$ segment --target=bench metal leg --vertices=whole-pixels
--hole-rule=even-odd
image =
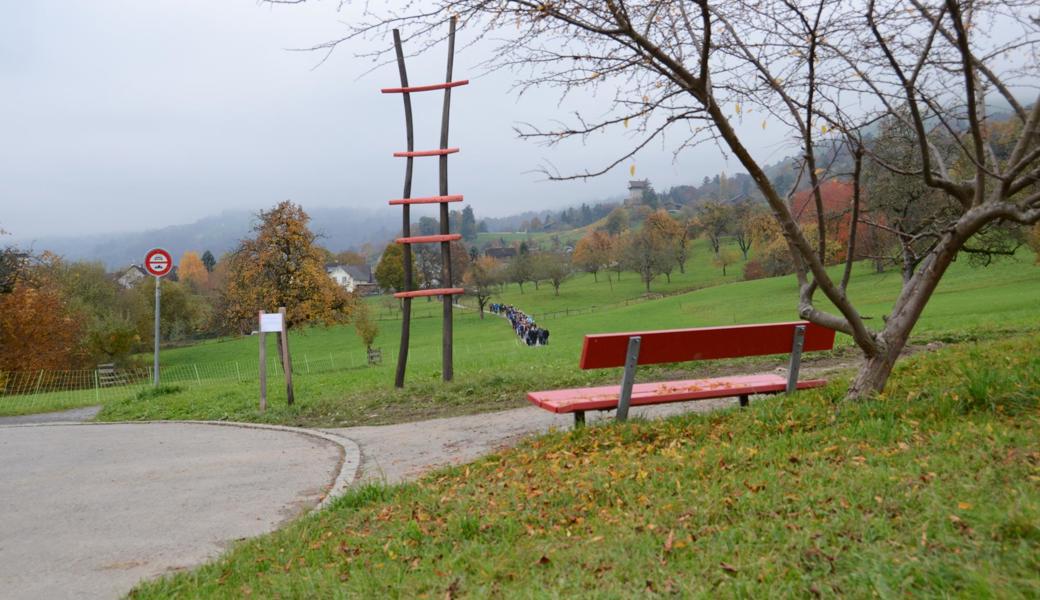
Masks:
[[[616,417],[617,421],[626,421],[630,404],[632,391],[639,354],[641,341],[641,336],[634,336],[629,338],[623,377],[621,385]]]
[[[793,343],[790,360],[788,380],[786,387],[786,393],[791,393],[797,389],[797,384],[799,373],[801,355],[804,344],[804,339],[806,327],[803,325],[798,325],[795,329]]]
[[[575,419],[574,428],[576,429],[585,426],[585,411],[576,411],[574,414],[574,421]]]
[[[742,407],[747,407],[749,404],[749,395],[742,395],[740,396],[739,397],[739,405]]]

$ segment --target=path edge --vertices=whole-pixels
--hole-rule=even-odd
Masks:
[[[336,445],[340,450],[340,459],[336,467],[336,472],[327,490],[318,504],[304,514],[320,511],[327,507],[347,490],[355,481],[361,465],[361,447],[354,441],[344,436],[327,431],[271,424],[227,421],[195,420],[146,420],[148,421],[64,422],[49,422],[0,425],[0,428],[24,428],[54,426],[97,426],[126,424],[135,425],[168,424],[181,424],[204,425],[280,431],[318,438]]]

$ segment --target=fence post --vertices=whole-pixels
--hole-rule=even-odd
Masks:
[[[330,370],[335,370],[333,358],[333,355],[330,351],[329,355],[330,363]]]
[[[235,365],[237,382],[241,384],[241,376],[240,369],[238,361],[235,361]]]
[[[308,355],[304,354],[306,372],[310,374],[310,368]]]
[[[42,379],[45,371],[41,369],[38,376],[36,385],[32,397],[35,398],[39,391],[40,386],[42,383]]]
[[[197,366],[198,365],[193,363],[193,366],[197,383],[197,384],[201,386],[201,379],[199,375],[199,371]]]
[[[95,398],[96,402],[100,403],[100,396],[99,375],[98,370],[94,370],[95,394]]]

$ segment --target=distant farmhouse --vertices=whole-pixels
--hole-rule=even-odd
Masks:
[[[144,268],[136,264],[132,264],[122,270],[118,271],[115,275],[117,284],[124,289],[130,289],[134,287],[148,276]]]
[[[332,264],[326,266],[326,272],[336,283],[350,292],[356,292],[360,295],[371,295],[380,293],[379,286],[374,280],[371,268],[367,266]]]

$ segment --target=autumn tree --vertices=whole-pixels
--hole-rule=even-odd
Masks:
[[[209,271],[196,252],[192,251],[186,251],[181,258],[178,267],[178,280],[188,285],[194,290],[199,291],[207,288],[209,281]]]
[[[727,267],[738,262],[739,258],[738,253],[730,248],[723,248],[713,259],[713,264],[722,270],[723,277],[727,275]]]
[[[195,293],[187,282],[164,280],[161,284],[160,336],[162,340],[180,340],[189,339],[205,329],[208,323],[212,322],[211,306],[203,297]],[[129,299],[129,313],[132,317],[137,337],[145,347],[150,347],[154,338],[154,301],[155,277],[149,277],[128,291]],[[243,326],[255,328],[257,316],[254,311],[251,321]]]
[[[524,283],[530,280],[534,274],[534,264],[530,252],[522,251],[512,258],[506,270],[506,276],[510,282],[518,283],[522,295],[524,292],[523,287]]]
[[[667,247],[672,258],[657,260],[657,268],[659,273],[664,275],[670,284],[670,276],[681,254],[685,258],[686,251],[684,247],[685,239],[684,228],[663,209],[659,209],[648,216],[644,222],[643,228],[648,230],[657,240],[661,244]]]
[[[751,200],[742,200],[734,205],[733,210],[733,217],[731,225],[731,232],[739,248],[744,260],[748,260],[748,256],[753,243],[753,238],[752,231],[755,218],[765,212],[759,209]]]
[[[550,282],[554,290],[554,295],[559,297],[559,290],[562,283],[572,277],[574,273],[573,267],[571,261],[567,255],[561,252],[544,252],[539,255],[540,269],[543,277]]]
[[[709,200],[697,208],[697,221],[699,229],[704,233],[714,254],[719,254],[723,237],[727,234],[731,226],[734,216],[732,207],[715,200]]]
[[[613,241],[607,233],[598,231],[591,231],[581,238],[575,246],[572,256],[572,261],[576,267],[594,275],[594,281],[598,283],[598,272],[610,264],[613,245]]]
[[[623,235],[619,241],[620,255],[620,261],[626,268],[639,274],[648,294],[651,290],[650,285],[657,275],[661,274],[668,264],[674,264],[674,258],[669,241],[659,235],[651,228],[644,227],[637,231],[630,231]]]
[[[365,347],[366,351],[370,351],[379,331],[378,325],[372,317],[370,307],[363,301],[359,301],[354,305],[351,317],[354,325],[355,331]]]
[[[415,48],[441,34],[443,19],[456,15],[462,35],[498,40],[497,51],[486,62],[499,68],[515,68],[524,78],[518,89],[552,85],[567,99],[588,90],[610,86],[612,103],[549,128],[522,127],[520,137],[556,144],[621,130],[621,124],[632,122],[633,145],[606,164],[570,174],[546,170],[555,179],[595,177],[631,160],[640,150],[665,136],[679,150],[714,141],[750,175],[780,226],[794,260],[799,292],[796,305],[799,317],[850,335],[865,359],[847,394],[852,399],[881,392],[913,329],[951,263],[977,233],[998,222],[1031,225],[1040,221],[1040,135],[1040,100],[1032,84],[1040,77],[1040,24],[1033,0],[869,0],[865,2],[742,0],[711,4],[706,0],[666,4],[653,0],[596,3],[462,0],[433,0],[413,7],[375,9],[325,48],[355,37],[386,34],[392,26],[416,32],[408,41]],[[856,252],[846,252],[847,267],[832,275],[825,265],[829,242],[824,223],[816,223],[816,241],[792,215],[784,190],[777,190],[763,169],[772,149],[752,148],[753,139],[735,125],[753,109],[798,146],[797,177],[819,202],[819,183],[838,174],[817,161],[822,145],[841,144],[890,170],[914,176],[951,199],[957,210],[944,224],[940,238],[896,298],[886,318],[867,323],[847,290]],[[877,123],[888,117],[903,120],[911,131],[921,168],[907,171],[876,157],[865,141]],[[994,152],[987,97],[999,97],[1022,126],[1017,135],[999,142],[1010,149],[1003,159]],[[953,139],[958,168],[949,156],[937,151],[942,138]],[[858,177],[854,177],[853,225],[862,199]]]
[[[224,321],[230,329],[247,332],[254,327],[259,310],[275,311],[283,305],[286,309],[288,327],[311,323],[333,324],[349,319],[351,304],[348,294],[326,274],[322,254],[308,225],[309,217],[301,207],[289,201],[283,201],[271,210],[260,212],[254,229],[255,237],[243,240],[231,255],[226,286],[222,296]]]
[[[450,243],[451,271],[451,280],[449,287],[453,287],[462,282],[465,274],[469,268],[470,262],[470,256],[465,246],[460,241],[454,241]]]
[[[501,281],[502,273],[502,265],[492,257],[479,257],[469,265],[469,269],[465,274],[464,281],[466,293],[476,298],[478,303],[480,318],[484,318],[485,307],[490,299],[496,285]]]
[[[47,269],[22,265],[9,292],[0,294],[0,371],[56,370],[73,369],[85,366],[88,357],[82,346],[83,315],[77,312],[59,283],[53,279]]]
[[[14,290],[15,285],[25,266],[27,254],[19,249],[10,246],[0,250],[0,294],[10,293]]]

